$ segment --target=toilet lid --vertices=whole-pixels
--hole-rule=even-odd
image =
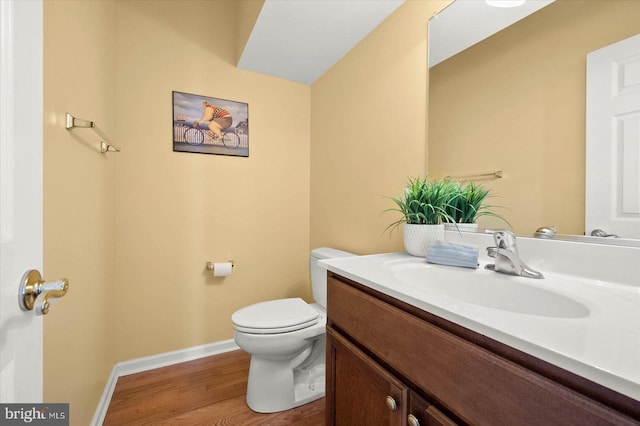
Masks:
[[[243,332],[261,334],[271,334],[288,332],[297,330],[311,326],[317,323],[320,317],[319,313],[300,298],[292,298],[288,299],[282,299],[263,302],[248,306],[237,311],[231,316],[236,330]]]

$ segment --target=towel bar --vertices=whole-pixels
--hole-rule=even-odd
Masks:
[[[101,139],[101,153],[112,152],[120,152],[120,148],[115,145],[109,141],[109,137],[102,132],[96,125],[95,122],[74,117],[74,116],[67,112],[65,117],[66,125],[66,129],[70,130],[77,127],[80,128],[91,128]]]
[[[498,170],[493,172],[487,173],[478,174],[474,174],[458,176],[445,176],[445,179],[470,180],[475,179],[487,179],[494,178],[498,179],[503,177],[503,170]]]

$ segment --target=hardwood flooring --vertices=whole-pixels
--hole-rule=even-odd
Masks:
[[[173,426],[196,426],[205,425],[226,426],[230,425],[257,426],[319,426],[324,425],[325,413],[324,398],[297,408],[278,413],[261,414],[251,411],[246,404],[245,399],[250,356],[242,351],[234,351],[123,377],[118,379],[103,425],[108,426],[164,425]]]

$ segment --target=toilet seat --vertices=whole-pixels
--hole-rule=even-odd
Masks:
[[[237,331],[255,334],[275,334],[291,332],[309,327],[318,323],[320,316],[319,312],[314,309],[300,298],[291,298],[289,299],[281,299],[263,302],[248,306],[237,311],[232,316],[232,321]]]

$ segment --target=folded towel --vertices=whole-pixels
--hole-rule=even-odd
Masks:
[[[426,250],[426,260],[430,263],[469,268],[477,269],[479,265],[478,260],[478,250],[476,247],[460,244],[456,244],[443,241],[433,241],[428,243]]]

